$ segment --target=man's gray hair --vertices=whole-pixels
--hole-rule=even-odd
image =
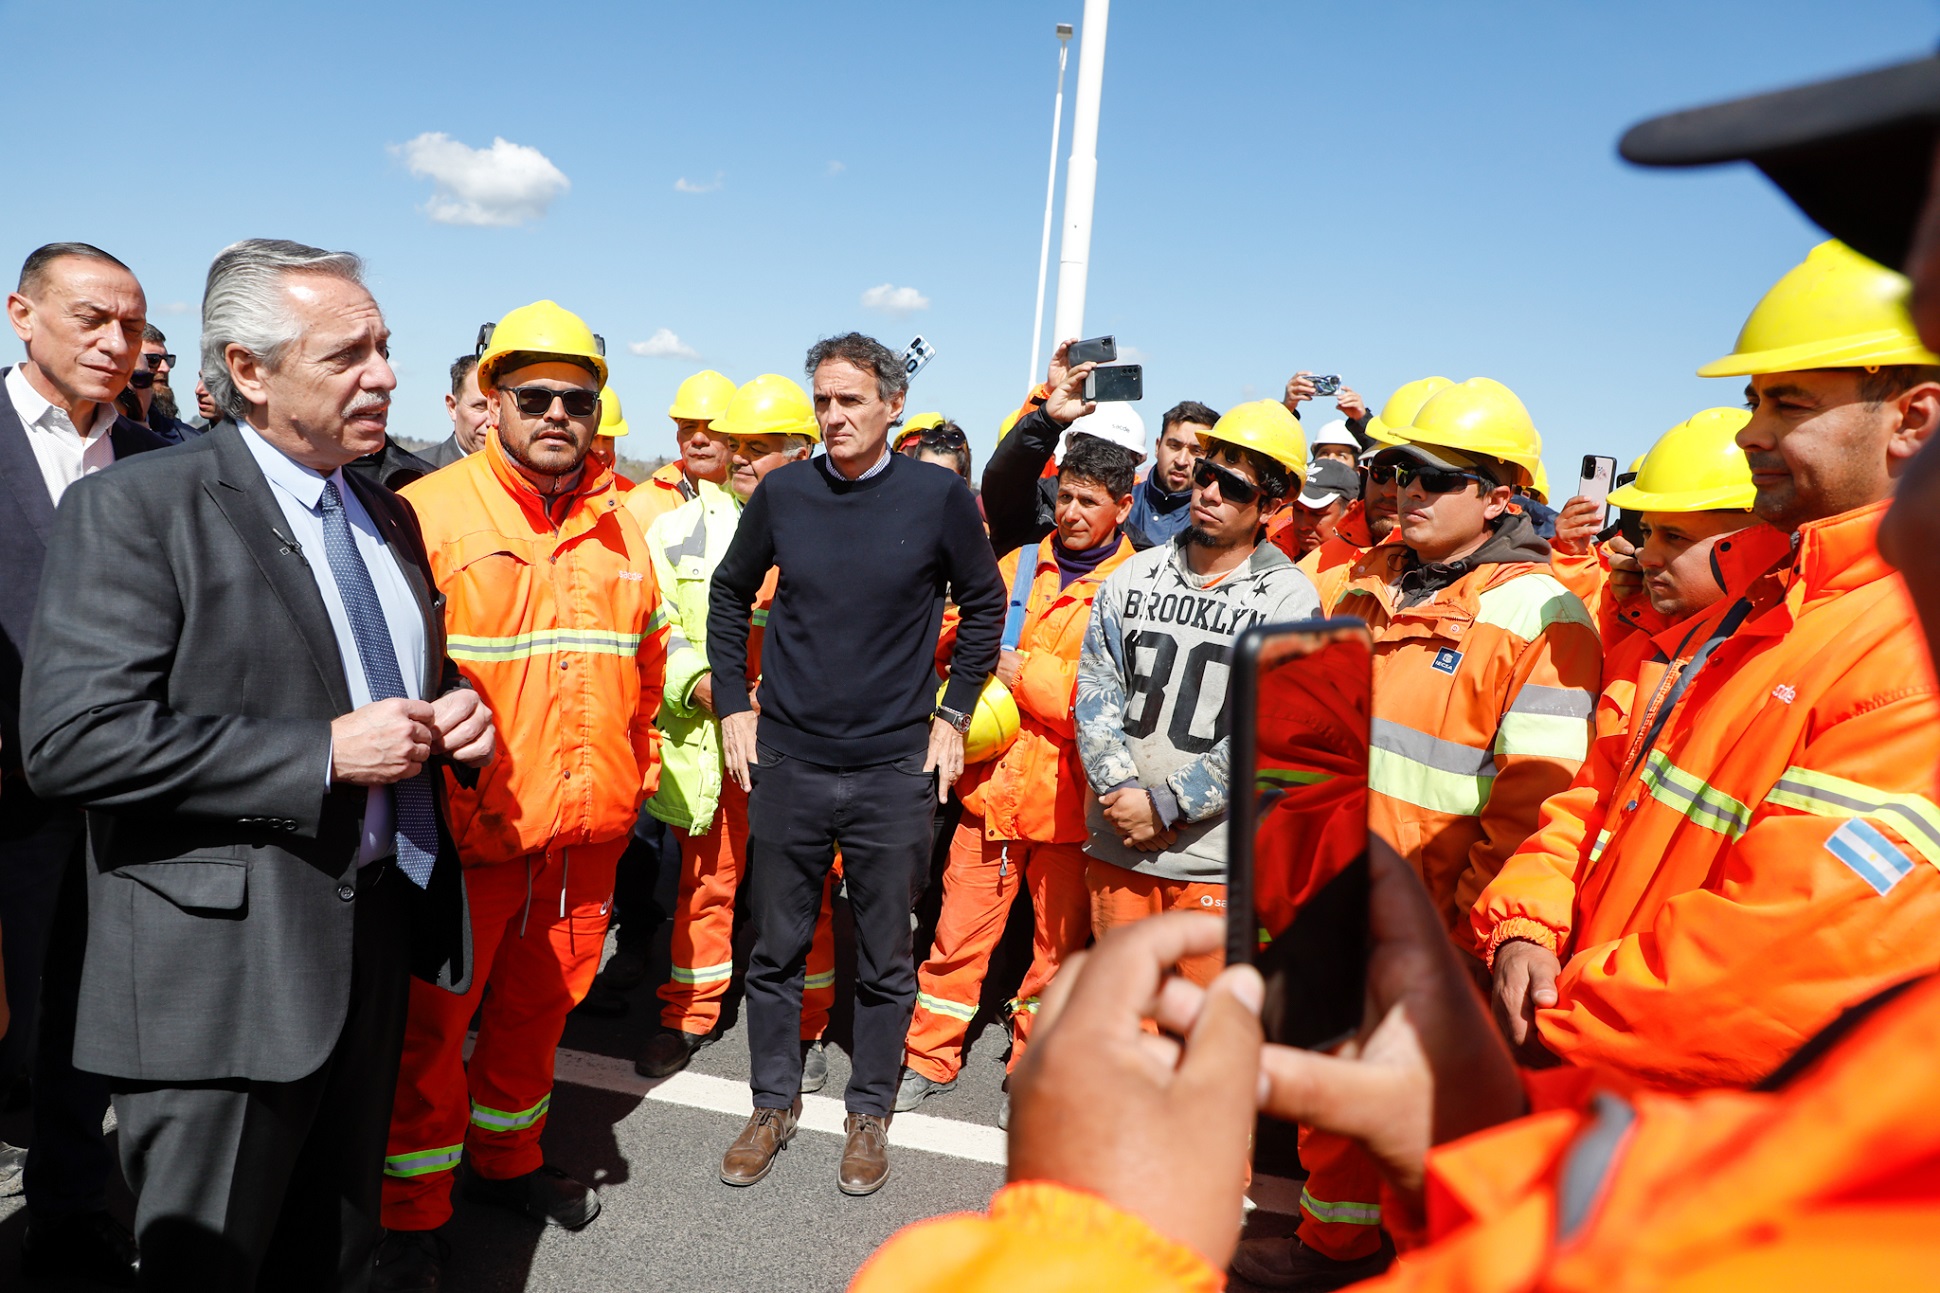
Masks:
[[[272,369],[278,366],[288,348],[300,338],[300,329],[283,292],[283,279],[294,272],[327,275],[363,285],[362,259],[348,252],[332,252],[282,239],[249,239],[232,244],[217,255],[208,272],[202,316],[201,365],[203,380],[213,401],[226,416],[240,423],[249,415],[250,404],[235,387],[225,358],[227,346],[239,345]]]
[[[805,371],[811,382],[822,363],[834,360],[847,363],[866,373],[872,373],[877,381],[880,398],[886,402],[898,395],[907,393],[909,378],[902,356],[871,337],[855,331],[819,340],[807,352]]]

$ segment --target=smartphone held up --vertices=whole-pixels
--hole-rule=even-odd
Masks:
[[[1267,1041],[1313,1049],[1327,1048],[1351,1036],[1362,1023],[1368,946],[1369,863],[1367,822],[1372,660],[1370,631],[1359,619],[1332,619],[1248,628],[1235,643],[1231,702],[1233,792],[1229,825],[1228,962],[1249,961],[1261,971],[1266,987],[1263,1024]]]

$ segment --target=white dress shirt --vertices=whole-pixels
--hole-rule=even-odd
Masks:
[[[372,697],[347,611],[326,553],[320,501],[326,482],[336,483],[356,548],[370,573],[396,653],[398,668],[409,698],[419,699],[427,646],[419,606],[398,563],[340,469],[324,475],[291,459],[247,424],[240,425],[242,438],[272,487],[272,492],[289,528],[283,535],[306,561],[325,604],[340,653],[353,709],[370,704]],[[359,866],[395,853],[395,829],[389,787],[370,787],[358,858]]]
[[[28,381],[18,363],[9,369],[5,378],[6,392],[27,434],[27,438],[53,502],[57,507],[67,487],[84,477],[114,463],[113,444],[108,433],[117,415],[113,402],[98,404],[91,426],[85,433],[76,428],[66,411],[50,403]]]

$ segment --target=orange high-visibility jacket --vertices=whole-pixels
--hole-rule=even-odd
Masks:
[[[1791,540],[1764,527],[1719,542],[1717,560],[1733,592],[1687,629],[1657,635],[1658,660],[1644,667],[1624,760],[1597,793],[1603,816],[1580,854],[1573,912],[1499,895],[1478,918],[1491,942],[1522,936],[1567,954],[1558,1007],[1538,1012],[1537,1025],[1549,1049],[1575,1062],[1609,1066],[1666,1087],[1745,1085],[1758,1080],[1845,1006],[1883,985],[1940,964],[1940,808],[1931,796],[1940,749],[1940,703],[1903,581],[1881,560],[1874,543],[1883,503],[1807,525]],[[1645,740],[1692,655],[1734,615],[1741,619],[1677,699],[1654,742]]]
[[[956,787],[966,811],[982,818],[987,839],[1081,844],[1089,837],[1084,808],[1087,786],[1076,748],[1073,711],[1078,659],[1097,589],[1106,577],[1134,553],[1129,540],[1120,535],[1118,547],[1092,570],[1061,589],[1053,535],[1042,540],[1018,649],[1023,659],[1016,685],[1010,689],[1021,717],[1017,738],[1001,758],[968,766]],[[1007,588],[1014,586],[1017,565],[1028,549],[1017,549],[998,563]],[[954,619],[938,649],[940,659],[947,660],[954,636]]]
[[[622,505],[632,513],[643,533],[661,516],[671,512],[696,497],[695,489],[686,481],[681,460],[677,458],[656,470],[645,480],[622,492]]]
[[[1534,828],[1542,801],[1570,784],[1587,752],[1601,669],[1601,648],[1586,607],[1547,572],[1546,564],[1530,560],[1485,562],[1423,601],[1403,608],[1395,584],[1410,557],[1397,534],[1363,554],[1333,612],[1367,619],[1374,635],[1374,700],[1369,767],[1369,826],[1416,867],[1459,947],[1472,947],[1468,913],[1481,891]]]
[[[1647,1092],[1627,1098],[1588,1085],[1577,1105],[1543,1111],[1429,1151],[1426,1185],[1429,1242],[1356,1293],[1811,1293],[1837,1289],[1925,1289],[1940,1271],[1940,1056],[1940,980],[1927,979],[1880,1006],[1814,1062],[1773,1093],[1715,1092],[1688,1098]],[[1093,1289],[1196,1293],[1223,1287],[1223,1276],[1197,1255],[1096,1196],[1040,1181],[1007,1186],[983,1214],[960,1214],[918,1223],[894,1235],[856,1275],[851,1293],[1065,1293]]]
[[[1552,551],[1550,566],[1552,574],[1590,609],[1608,654],[1637,632],[1654,633],[1669,627],[1670,621],[1654,610],[1646,597],[1620,601],[1611,595],[1609,586],[1610,556],[1600,544],[1584,555],[1574,556]]]
[[[487,436],[484,450],[408,486],[405,494],[420,517],[436,583],[445,596],[450,655],[494,713],[499,752],[470,789],[447,777],[451,825],[464,864],[503,862],[552,847],[613,840],[630,832],[642,800],[657,786],[659,764],[653,719],[662,698],[667,629],[643,531],[614,491],[612,473],[590,460],[564,523],[554,529],[539,495],[510,465],[496,436]]]
[[[1296,561],[1296,567],[1314,583],[1323,615],[1331,613],[1329,609],[1349,580],[1354,565],[1373,542],[1367,527],[1363,501],[1355,500],[1349,506],[1336,528],[1335,536]],[[1290,507],[1284,509],[1269,523],[1268,538],[1293,558]]]

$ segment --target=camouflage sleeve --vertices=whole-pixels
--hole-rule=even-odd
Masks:
[[[1175,770],[1165,781],[1177,804],[1180,816],[1187,822],[1196,823],[1215,817],[1227,809],[1229,794],[1230,737],[1222,737],[1213,747]]]
[[[1074,707],[1078,749],[1087,779],[1095,792],[1101,795],[1138,778],[1138,771],[1122,729],[1128,676],[1118,606],[1118,582],[1109,576],[1097,594],[1080,653]]]

